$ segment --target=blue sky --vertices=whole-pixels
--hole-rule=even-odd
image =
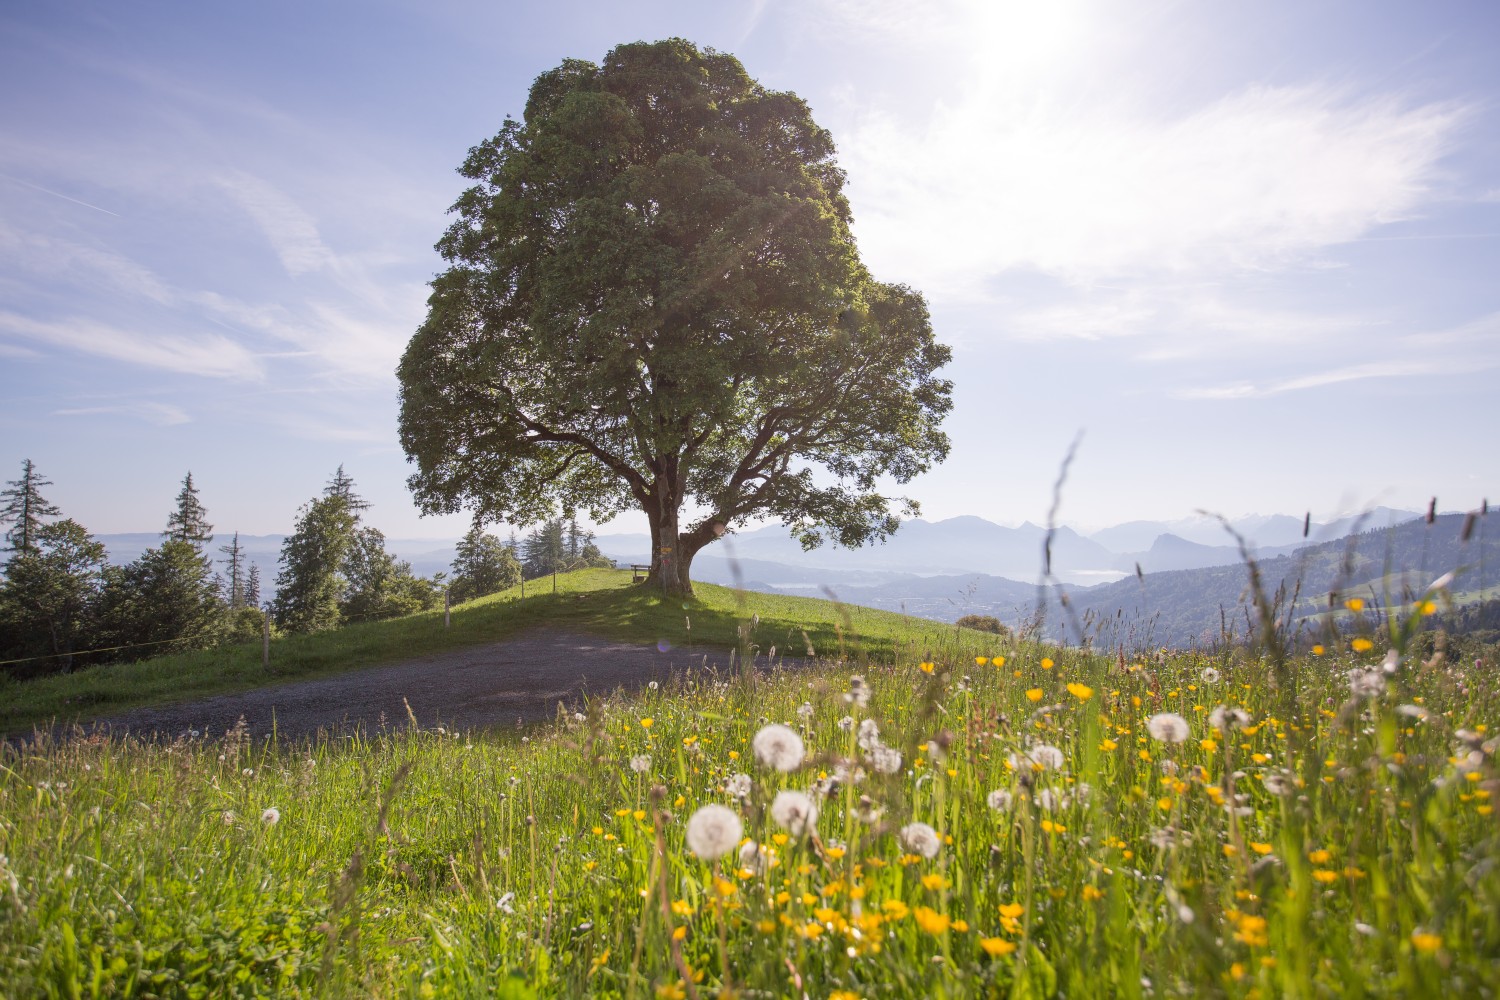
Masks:
[[[907,488],[932,519],[972,513],[1004,524],[1045,518],[1056,467],[1076,433],[1084,432],[1062,516],[1083,527],[1212,511],[1329,514],[1367,504],[1472,508],[1500,481],[1500,450],[1492,443],[1500,344],[1500,136],[1500,9],[1491,4],[1315,3],[858,2],[465,4],[461,3],[62,3],[9,3],[0,14],[0,454],[0,476],[13,479],[28,456],[55,483],[50,498],[96,533],[158,529],[188,469],[220,531],[280,532],[341,462],[373,503],[370,520],[394,537],[459,535],[463,518],[419,519],[404,485],[409,470],[396,439],[396,360],[419,321],[464,152],[522,110],[530,81],[566,57],[598,59],[615,43],[677,35],[736,54],[765,86],[798,92],[839,144],[864,259],[879,278],[907,282],[927,294],[939,337],[955,348],[951,459]],[[642,519],[624,516],[603,531],[640,530]]]

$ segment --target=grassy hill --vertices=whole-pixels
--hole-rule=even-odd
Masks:
[[[818,663],[713,680],[694,678],[589,702],[583,715],[528,729],[465,733],[419,728],[285,744],[232,732],[216,740],[78,739],[0,752],[0,994],[20,997],[347,997],[674,1000],[744,997],[886,1000],[986,997],[1492,996],[1500,938],[1500,848],[1493,802],[1500,794],[1500,684],[1493,669],[1410,657],[1394,677],[1382,674],[1383,648],[1362,640],[1277,668],[1242,650],[1170,654],[1122,664],[1111,655],[1013,645],[1004,664],[921,650],[950,636],[918,621],[805,601],[762,601],[707,587],[688,607],[657,601],[614,576],[559,579],[559,593],[463,608],[449,636],[431,616],[281,645],[278,662],[312,671],[342,668],[335,650],[369,659],[423,652],[437,642],[480,641],[538,621],[644,639],[710,635],[721,645],[759,613],[754,642],[800,641],[804,628],[821,653],[858,642],[869,664]],[[208,662],[174,660],[169,668],[196,684]]]
[[[450,628],[444,629],[441,610],[378,622],[355,624],[334,631],[274,639],[269,674],[263,667],[260,643],[220,648],[94,668],[22,682],[0,681],[0,734],[25,734],[36,724],[79,722],[137,706],[205,697],[287,681],[312,678],[497,641],[528,628],[546,626],[632,642],[662,643],[720,654],[752,648],[789,657],[819,656],[885,662],[955,643],[977,649],[994,640],[935,621],[817,599],[744,592],[698,583],[693,601],[670,601],[631,583],[630,572],[598,569],[558,575],[555,594],[551,578],[517,587],[453,608]]]

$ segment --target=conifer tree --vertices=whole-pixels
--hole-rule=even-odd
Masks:
[[[231,611],[236,611],[245,605],[245,561],[243,550],[238,541],[238,532],[236,531],[230,544],[218,549],[228,557],[219,561],[226,567],[228,574],[225,584],[225,598]]]
[[[452,567],[454,578],[449,588],[450,595],[455,602],[468,601],[515,585],[520,582],[522,573],[521,565],[511,548],[494,536],[487,533],[476,523],[459,543]]]
[[[563,522],[559,519],[550,519],[531,531],[523,544],[523,571],[528,580],[564,570],[566,561],[566,545],[564,537]]]
[[[162,534],[166,539],[187,542],[199,548],[212,539],[213,526],[206,521],[206,509],[199,499],[197,490],[194,485],[191,471],[186,476],[176,501],[177,505],[167,522],[167,529]]]
[[[7,482],[7,489],[0,492],[0,498],[6,502],[0,510],[0,523],[10,523],[11,527],[5,536],[13,552],[20,554],[36,550],[37,535],[44,518],[61,516],[59,509],[45,500],[40,493],[41,487],[53,485],[36,471],[34,463],[28,458],[23,461],[23,474],[20,480]]]
[[[106,574],[102,599],[101,621],[110,645],[134,647],[123,651],[120,658],[137,659],[174,651],[212,646],[220,640],[226,628],[225,607],[210,559],[202,549],[212,538],[212,527],[188,472],[169,519],[161,546],[147,549],[137,560],[120,569],[111,568]]]
[[[345,472],[341,463],[334,474],[333,478],[328,481],[323,491],[325,496],[338,497],[344,500],[348,507],[357,517],[370,507],[370,503],[354,492],[354,481]]]
[[[71,670],[75,652],[98,646],[98,614],[106,560],[105,548],[77,522],[69,519],[40,525],[28,540],[29,548],[17,551],[6,567],[6,575],[0,583],[0,658],[47,656],[52,658],[22,665],[16,676]]]
[[[261,600],[259,570],[258,565],[252,562],[249,565],[244,588],[244,604],[249,607],[258,608]]]
[[[293,534],[287,536],[282,547],[273,612],[278,626],[288,632],[312,632],[336,627],[340,620],[340,600],[344,587],[341,569],[354,541],[358,518],[349,505],[349,493],[326,492],[300,507]]]

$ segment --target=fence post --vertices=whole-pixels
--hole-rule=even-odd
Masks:
[[[270,636],[271,622],[269,610],[263,610],[263,632],[262,636],[263,644],[263,669],[269,673],[270,668]]]
[[[444,628],[447,629],[450,627],[451,619],[451,594],[449,590],[445,588],[444,593]]]

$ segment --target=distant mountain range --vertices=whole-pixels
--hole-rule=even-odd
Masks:
[[[1057,615],[1059,588],[1040,585],[1046,529],[1030,523],[1012,529],[969,515],[936,522],[909,520],[886,543],[852,550],[825,546],[806,553],[781,525],[731,535],[701,552],[693,562],[694,579],[764,592],[825,597],[947,621],[972,613],[993,614],[1012,625],[1030,617],[1040,602],[1050,609],[1053,629],[1066,625]],[[1241,599],[1246,579],[1238,544],[1217,518],[1201,517],[1169,521],[1133,521],[1084,535],[1065,525],[1052,533],[1052,579],[1065,590],[1078,621],[1096,632],[1106,618],[1114,632],[1177,645],[1193,643],[1216,631]],[[1305,539],[1303,519],[1283,515],[1243,517],[1229,523],[1246,541],[1272,584],[1302,578],[1304,599],[1335,584],[1337,566],[1352,530],[1363,531],[1354,542],[1365,585],[1383,563],[1381,546],[1394,545],[1417,561],[1401,568],[1444,570],[1463,553],[1438,539],[1464,516],[1444,515],[1428,528],[1418,512],[1378,508],[1367,514],[1308,525]],[[450,569],[458,539],[389,539],[386,546],[423,576]],[[240,535],[240,545],[260,570],[263,598],[272,596],[283,535]],[[606,534],[596,539],[603,552],[621,563],[648,563],[651,542],[646,534]],[[100,535],[115,563],[128,562],[161,540],[158,533]],[[1487,556],[1486,579],[1473,578],[1476,586],[1494,587],[1500,556]],[[220,535],[211,548],[227,543],[230,536]]]

